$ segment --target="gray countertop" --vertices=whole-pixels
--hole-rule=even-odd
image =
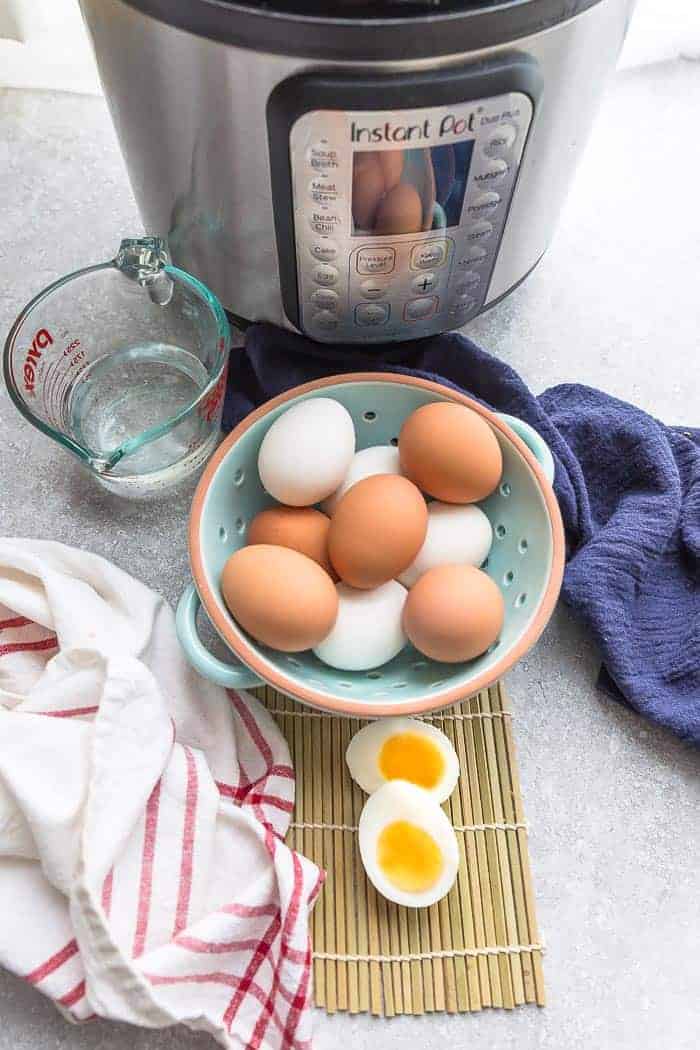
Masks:
[[[700,862],[698,753],[595,691],[598,654],[562,606],[535,650],[509,675],[540,925],[547,948],[548,1007],[386,1021],[315,1014],[316,1050],[351,1042],[358,1050],[456,1046],[527,1050],[695,1050],[700,1026],[699,878]],[[619,74],[613,81],[551,249],[536,271],[511,297],[469,327],[469,335],[513,364],[536,391],[559,381],[581,380],[633,401],[669,423],[699,423],[700,379],[697,337],[700,198],[693,186],[700,167],[700,64],[680,61]],[[10,91],[0,94],[0,330],[5,332],[19,308],[33,293],[58,275],[113,255],[121,236],[141,229],[104,102],[95,98]],[[70,459],[18,417],[4,390],[0,390],[0,533],[46,537],[98,551],[175,601],[187,580],[186,495],[155,509],[119,501],[99,491]],[[47,1001],[15,977],[0,973],[0,1050],[116,1047],[133,1050],[214,1045],[204,1036],[131,1030],[100,1022],[78,1028],[68,1026]]]

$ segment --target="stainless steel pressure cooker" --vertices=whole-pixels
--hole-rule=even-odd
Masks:
[[[135,194],[148,233],[167,235],[174,261],[206,282],[232,313],[248,320],[268,320],[327,342],[365,343],[412,339],[458,327],[510,292],[533,269],[545,250],[628,25],[633,0],[251,0],[80,0]]]

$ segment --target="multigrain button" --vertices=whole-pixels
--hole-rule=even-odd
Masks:
[[[501,202],[501,195],[494,191],[486,191],[478,194],[468,205],[467,212],[471,217],[476,218],[490,214],[496,210]]]
[[[390,310],[389,304],[383,303],[365,303],[357,306],[355,310],[355,321],[357,325],[364,326],[380,326],[385,324],[389,318]]]
[[[396,254],[394,248],[387,246],[381,246],[376,248],[362,248],[357,255],[357,272],[365,275],[388,274],[394,270]]]
[[[334,311],[338,310],[339,301],[339,297],[337,293],[330,288],[319,288],[311,295],[310,299],[311,303],[319,309]]]
[[[510,124],[501,124],[491,130],[486,139],[484,146],[484,153],[490,157],[498,157],[507,152],[511,149],[517,136],[517,128]]]
[[[447,245],[445,241],[439,241],[435,240],[415,245],[411,254],[411,268],[415,270],[426,270],[438,268],[445,264],[447,253]]]
[[[309,250],[313,258],[320,262],[331,262],[336,259],[338,252],[337,244],[329,238],[325,238],[312,243]]]
[[[474,181],[478,186],[483,187],[497,184],[504,180],[509,170],[509,164],[502,158],[494,158],[487,161],[479,171],[474,176]]]
[[[436,312],[438,303],[438,296],[417,298],[406,303],[404,309],[404,318],[408,320],[420,320],[425,319],[431,316]]]
[[[320,310],[312,316],[312,321],[315,326],[323,330],[332,330],[336,328],[338,324],[338,319],[334,313],[328,310]]]
[[[493,231],[493,226],[488,220],[481,220],[472,224],[467,230],[466,234],[467,240],[471,243],[485,240],[489,238]]]
[[[439,282],[439,278],[435,273],[429,272],[423,272],[415,277],[410,284],[414,292],[424,295],[434,290]]]
[[[362,282],[361,286],[361,290],[363,298],[374,300],[382,297],[386,290],[387,285],[383,282],[370,278]]]
[[[321,263],[313,269],[313,278],[316,283],[324,287],[330,287],[337,283],[339,276],[339,271],[333,266],[323,263]]]

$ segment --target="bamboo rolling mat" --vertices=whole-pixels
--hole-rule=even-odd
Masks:
[[[403,909],[378,895],[365,876],[357,846],[356,825],[366,796],[350,779],[343,757],[350,738],[365,722],[325,714],[305,708],[268,687],[256,692],[276,719],[289,744],[296,775],[296,803],[287,842],[327,871],[327,880],[312,914],[315,1004],[329,1011],[369,1012],[386,1016],[442,1011],[450,1013],[545,1002],[542,961],[531,880],[526,828],[511,729],[511,717],[502,683],[439,714],[425,717],[445,732],[456,748],[461,768],[459,784],[445,808],[456,830],[461,854],[458,880],[448,896],[428,909]]]

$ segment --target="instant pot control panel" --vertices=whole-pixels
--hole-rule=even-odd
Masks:
[[[296,327],[318,341],[359,343],[414,339],[459,327],[483,309],[540,88],[537,66],[525,56],[515,56],[490,66],[370,80],[312,75],[297,77],[278,86],[268,104],[274,206],[283,301],[288,318]]]

